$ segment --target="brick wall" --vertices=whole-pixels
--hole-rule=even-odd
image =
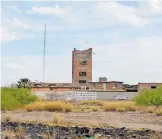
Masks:
[[[32,92],[45,91],[50,91],[61,92],[72,91],[76,89],[73,88],[56,88],[52,90],[49,89],[51,88],[32,88]]]
[[[122,90],[122,83],[110,82],[105,82],[107,83],[101,82],[90,82],[89,84],[88,82],[88,87],[91,89],[97,89],[104,90],[104,84],[106,84],[106,90],[113,90],[117,83],[116,91],[117,90]]]
[[[92,49],[90,48],[91,49],[80,51],[81,50],[77,50],[75,49],[72,53],[72,82],[75,83],[79,83],[79,79],[80,80],[92,81]],[[79,76],[79,72],[86,72],[86,76],[82,76],[82,77]],[[87,64],[85,65],[81,65],[80,62],[82,60],[86,60]],[[79,58],[77,55],[78,53],[80,56]]]
[[[113,82],[109,82],[111,83],[107,83],[107,90],[113,90],[114,86],[115,88],[115,83]]]

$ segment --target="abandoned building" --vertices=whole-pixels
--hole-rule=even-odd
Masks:
[[[39,82],[41,83],[33,83],[32,91],[34,92],[39,91],[54,91],[59,92],[66,91],[79,90],[80,89],[80,85],[79,84],[67,83],[45,83]]]
[[[100,77],[98,82],[88,82],[87,85],[89,89],[94,90],[102,90],[107,91],[107,90],[112,91],[119,90],[117,91],[122,90],[123,92],[123,84],[122,86],[123,82],[119,81],[107,81],[107,78],[105,77]]]
[[[160,85],[162,85],[162,83],[138,83],[138,85],[124,85],[123,82],[119,81],[107,81],[107,78],[105,77],[99,77],[99,81],[95,82],[92,81],[92,48],[90,48],[86,50],[78,50],[74,48],[74,49],[72,52],[72,83],[41,83],[43,82],[37,83],[33,83],[33,84],[32,88],[33,92],[40,91],[54,91],[58,92],[69,91],[87,89],[87,90],[106,91],[131,91],[137,92],[137,90],[146,89],[155,88]]]
[[[162,83],[138,83],[138,91],[140,91],[144,89],[155,89],[159,86],[162,86]]]
[[[84,51],[78,50],[77,51],[74,47],[74,50],[72,52],[72,83],[76,84],[80,84],[82,86],[86,86],[88,81],[89,82],[92,81],[92,48],[90,48],[87,50],[82,50]]]

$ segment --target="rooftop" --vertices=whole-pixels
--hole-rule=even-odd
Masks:
[[[113,82],[118,83],[122,83],[124,82],[118,81],[105,81],[107,82],[103,81],[99,81],[93,82],[94,81],[90,82],[87,83],[111,83]]]

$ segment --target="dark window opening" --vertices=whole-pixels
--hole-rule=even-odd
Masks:
[[[79,72],[79,76],[86,76],[86,72]]]
[[[151,86],[151,89],[156,89],[156,86]]]
[[[41,84],[34,84],[34,86],[41,86]]]
[[[86,83],[86,80],[79,80],[79,83]]]
[[[79,64],[83,65],[87,65],[87,61],[85,60],[83,60],[79,62],[81,63]]]

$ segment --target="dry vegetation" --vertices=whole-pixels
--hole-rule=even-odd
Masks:
[[[71,112],[73,108],[73,105],[72,104],[61,101],[40,101],[36,102],[29,104],[25,106],[25,109],[30,112],[31,111],[47,111],[54,112],[52,111],[63,112]]]
[[[60,112],[90,112],[109,111],[125,112],[132,111],[138,111],[143,112],[154,113],[160,116],[162,115],[162,106],[145,106],[137,105],[135,102],[131,101],[109,101],[91,100],[85,100],[87,101],[82,101],[77,105],[68,102],[60,101],[40,101],[29,104],[25,106],[25,110],[30,112],[31,111],[46,111],[55,112],[53,111]]]

